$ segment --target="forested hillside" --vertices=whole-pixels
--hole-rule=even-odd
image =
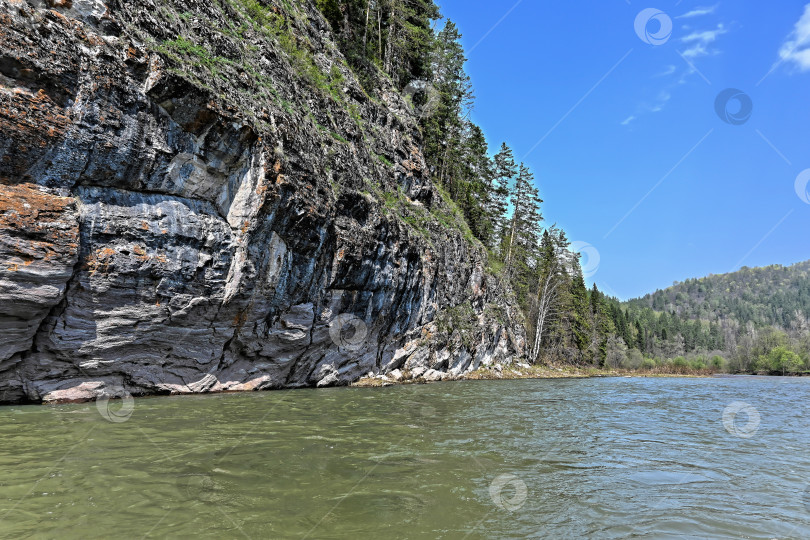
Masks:
[[[789,329],[810,316],[810,260],[787,267],[776,265],[760,268],[743,268],[737,272],[720,275],[712,275],[699,279],[690,279],[628,303],[637,308],[649,307],[656,311],[676,312],[689,318],[723,321],[733,320],[744,325],[751,322],[758,326],[773,325]]]
[[[688,280],[624,304],[623,309],[631,327],[625,337],[646,354],[663,358],[717,354],[724,356],[731,371],[771,371],[776,372],[797,371],[806,368],[810,343],[810,261],[787,267],[776,265],[760,268],[745,268],[733,273]]]

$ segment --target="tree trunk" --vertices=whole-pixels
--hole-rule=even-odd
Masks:
[[[507,279],[510,275],[511,267],[511,260],[513,247],[516,231],[518,214],[520,205],[520,201],[518,200],[514,209],[509,243],[508,247],[507,256],[505,259],[506,273]]]
[[[543,335],[548,318],[554,313],[554,305],[557,299],[557,291],[559,283],[555,278],[554,269],[551,269],[548,274],[545,280],[539,283],[538,298],[538,312],[535,327],[535,331],[534,342],[530,354],[530,361],[535,364],[539,356]]]
[[[395,3],[392,2],[389,20],[388,36],[385,53],[384,64],[384,71],[394,78],[392,75],[393,51],[395,43],[396,29],[396,18]]]
[[[382,62],[383,55],[382,42],[381,17],[381,9],[379,6],[377,10],[378,28],[378,37],[379,53],[379,57]]]
[[[366,17],[364,29],[363,44],[363,59],[367,58],[367,44],[368,30],[370,11],[371,4],[371,0],[367,0],[366,5],[367,3],[366,10]]]

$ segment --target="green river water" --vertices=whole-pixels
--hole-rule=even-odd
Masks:
[[[807,420],[810,379],[733,377],[706,379],[610,379],[459,382],[371,389],[350,388],[136,399],[130,415],[110,401],[114,422],[95,404],[0,407],[0,538],[511,538],[522,537],[559,538],[810,538],[810,426]]]

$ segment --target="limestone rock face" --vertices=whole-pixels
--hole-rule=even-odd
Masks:
[[[420,148],[420,137],[407,104],[382,76],[377,100],[362,89],[332,41],[328,25],[308,1],[263,3],[277,22],[271,27],[240,10],[240,2],[92,0],[0,0],[0,402],[92,399],[115,387],[134,394],[207,392],[347,384],[370,373],[379,375],[402,369],[457,376],[481,365],[506,362],[523,352],[524,334],[509,291],[485,271],[486,251],[474,241],[431,182]]]
[[[79,249],[79,222],[74,199],[51,194],[48,189],[30,184],[20,184],[12,186],[0,185],[0,271],[0,362],[5,362],[18,353],[28,351],[41,324],[52,308],[60,302],[78,259]]]

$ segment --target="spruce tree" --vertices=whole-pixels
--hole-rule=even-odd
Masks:
[[[646,352],[646,335],[644,330],[641,325],[640,321],[636,320],[635,324],[636,330],[636,338],[635,347],[643,353]]]
[[[452,194],[454,190],[453,166],[459,163],[462,156],[460,145],[467,114],[473,98],[469,78],[463,69],[466,60],[461,42],[461,35],[453,22],[448,20],[436,37],[434,50],[431,59],[432,83],[437,96],[432,114],[422,119],[425,155],[429,165],[433,168],[438,179]]]
[[[580,354],[580,359],[586,362],[590,362],[592,358],[589,348],[591,337],[590,309],[588,293],[581,270],[582,269],[578,269],[573,277],[570,293],[572,298],[572,314],[573,320],[571,329],[574,343]]]
[[[502,241],[509,224],[507,217],[509,190],[512,182],[518,171],[514,158],[512,149],[504,142],[501,146],[499,151],[493,158],[494,172],[493,182],[491,187],[490,204],[488,212],[497,236],[494,241]]]
[[[505,240],[505,262],[507,275],[518,275],[526,270],[527,266],[534,261],[536,248],[539,244],[542,216],[540,208],[542,201],[534,184],[534,177],[530,170],[521,162],[511,195],[512,213],[508,236]]]

